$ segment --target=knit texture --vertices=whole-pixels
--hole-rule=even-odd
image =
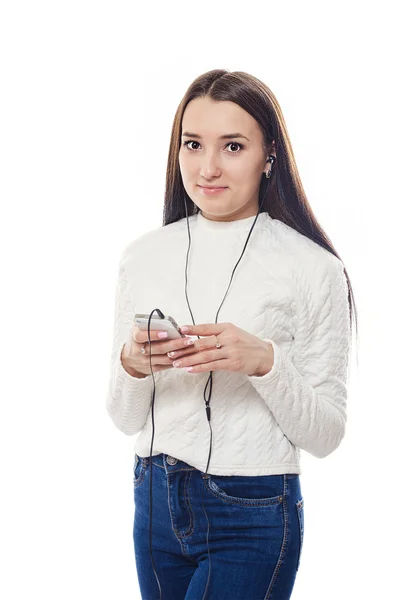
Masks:
[[[322,459],[338,448],[345,434],[347,387],[351,341],[347,282],[340,259],[289,226],[263,212],[259,215],[218,316],[217,323],[229,322],[272,344],[274,351],[274,366],[265,376],[256,376],[224,370],[213,370],[211,405],[212,448],[208,472],[217,475],[255,475],[301,473],[300,449]],[[217,222],[205,218],[201,212],[189,217],[191,240],[188,265],[187,292],[194,319],[193,323],[185,296],[185,265],[189,241],[186,218],[143,234],[125,247],[120,258],[116,288],[113,342],[106,408],[116,427],[127,435],[139,434],[135,442],[135,452],[140,456],[150,456],[152,429],[151,407],[154,387],[152,374],[141,379],[130,376],[121,365],[121,349],[131,334],[134,313],[150,313],[155,307],[174,318],[179,325],[214,323],[218,309],[226,293],[234,267],[240,257],[255,216],[231,222]],[[152,456],[163,452],[184,461],[202,471],[206,471],[210,441],[210,430],[205,411],[204,390],[210,372],[188,374],[182,369],[173,368],[153,373],[155,384],[154,414],[155,430]]]

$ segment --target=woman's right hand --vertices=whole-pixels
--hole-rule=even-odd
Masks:
[[[136,377],[143,377],[151,373],[149,351],[149,342],[146,347],[146,353],[142,355],[141,348],[143,343],[148,342],[148,336],[147,331],[142,331],[134,324],[129,340],[124,345],[121,354],[121,361],[123,366],[127,372]],[[151,363],[153,372],[163,371],[167,369],[174,368],[172,363],[174,359],[168,357],[167,352],[180,349],[186,347],[184,343],[190,337],[186,336],[177,339],[169,340],[166,338],[158,338],[158,331],[151,333]],[[158,348],[155,347],[161,344],[162,349],[160,353]]]

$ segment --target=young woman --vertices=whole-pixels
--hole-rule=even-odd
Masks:
[[[190,86],[175,113],[168,159],[163,225],[130,242],[121,255],[116,293],[114,335],[107,409],[116,426],[127,435],[140,434],[135,444],[134,487],[135,514],[133,538],[139,583],[143,599],[289,600],[300,563],[304,528],[304,503],[300,482],[300,449],[322,459],[337,449],[345,434],[348,367],[351,345],[353,295],[346,270],[336,250],[314,216],[304,192],[280,106],[268,86],[247,73],[213,70],[197,78]],[[191,327],[185,337],[175,340],[160,338],[155,331],[141,331],[132,323],[135,313],[148,313],[157,309]],[[153,411],[153,382],[157,400]]]

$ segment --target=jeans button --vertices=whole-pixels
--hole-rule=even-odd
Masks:
[[[175,465],[177,463],[177,459],[173,457],[168,455],[166,459],[166,462],[170,465]]]

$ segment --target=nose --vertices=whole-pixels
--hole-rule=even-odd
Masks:
[[[200,175],[205,179],[210,179],[216,177],[220,175],[220,168],[218,163],[218,159],[215,152],[209,153],[201,158]]]

